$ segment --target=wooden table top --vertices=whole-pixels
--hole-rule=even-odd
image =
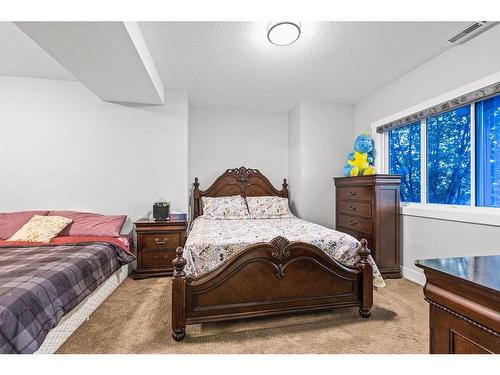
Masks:
[[[417,260],[415,265],[425,270],[439,272],[474,284],[491,290],[496,292],[500,292],[500,255],[493,255],[489,256],[462,257],[448,258],[442,258]]]
[[[179,219],[173,218],[169,220],[158,220],[143,218],[142,218],[138,220],[133,223],[137,226],[151,226],[180,225],[184,225],[188,223],[189,222],[185,219]]]

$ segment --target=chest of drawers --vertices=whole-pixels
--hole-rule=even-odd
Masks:
[[[400,247],[400,221],[399,217],[400,203],[400,177],[396,175],[373,175],[371,176],[347,177],[335,178],[336,194],[336,229],[349,234],[358,239],[365,238],[368,242],[368,247],[383,276],[387,278],[401,278],[400,265],[401,260]]]

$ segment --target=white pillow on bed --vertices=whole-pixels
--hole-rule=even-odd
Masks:
[[[248,211],[244,198],[238,195],[236,196],[214,197],[202,197],[203,210],[204,218],[211,219],[247,219],[250,217]]]
[[[261,196],[259,197],[247,197],[248,209],[251,217],[255,219],[283,218],[293,218],[294,216],[291,212],[289,208],[289,204],[287,198],[273,196]]]
[[[72,222],[72,219],[58,216],[46,216],[34,215],[31,219],[12,236],[7,241],[37,242],[48,243],[55,237],[68,225]]]

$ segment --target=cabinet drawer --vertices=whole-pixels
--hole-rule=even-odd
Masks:
[[[172,262],[175,257],[175,250],[154,251],[150,251],[146,250],[142,252],[142,267],[157,267],[172,268]]]
[[[338,215],[338,225],[349,229],[355,231],[359,231],[367,233],[372,233],[372,223],[371,219],[342,215]]]
[[[463,319],[449,313],[436,306],[431,304],[431,308],[430,312],[432,317],[430,329],[430,338],[431,342],[430,349],[430,353],[441,354],[500,354],[500,338],[489,332]]]
[[[174,249],[178,247],[178,246],[182,246],[181,241],[181,232],[173,232],[171,233],[156,233],[140,234],[138,242],[141,249]]]
[[[371,203],[366,203],[346,201],[338,201],[338,212],[341,214],[346,214],[360,216],[368,218],[371,218],[371,214],[372,212],[371,207]]]
[[[351,230],[348,228],[337,226],[336,230],[342,232],[346,233],[352,236],[358,240],[359,242],[362,238],[363,239],[367,240],[368,244],[367,245],[368,249],[370,250],[373,257],[374,257],[374,250],[372,237],[368,234],[362,232],[358,232]]]
[[[352,200],[371,201],[371,188],[368,186],[363,186],[359,187],[338,187],[338,196],[339,200]]]

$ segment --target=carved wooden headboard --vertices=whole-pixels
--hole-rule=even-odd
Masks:
[[[202,214],[202,206],[201,197],[220,197],[225,196],[240,195],[244,197],[249,196],[278,196],[288,198],[288,185],[286,179],[283,179],[282,190],[277,190],[271,183],[259,170],[247,168],[242,166],[241,168],[228,169],[216,179],[214,183],[207,189],[203,191],[199,190],[199,182],[197,177],[195,177],[193,195],[193,220]]]

